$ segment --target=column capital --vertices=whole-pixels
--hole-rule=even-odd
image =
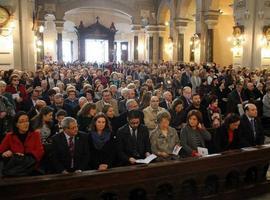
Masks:
[[[204,16],[204,20],[207,25],[209,29],[213,29],[215,25],[216,26],[218,22],[218,19],[221,13],[220,14],[220,10],[207,10],[209,11],[205,12]]]
[[[142,25],[138,24],[131,24],[131,32],[134,33],[140,33],[142,28]]]
[[[175,18],[174,21],[175,26],[176,30],[180,33],[184,33],[189,23],[192,22],[192,19],[186,18]]]
[[[160,25],[149,25],[145,27],[146,33],[148,34],[161,33],[165,32],[166,28],[166,26],[162,24],[158,24]]]
[[[62,33],[64,29],[64,25],[65,21],[63,20],[55,20],[55,22],[57,33]]]

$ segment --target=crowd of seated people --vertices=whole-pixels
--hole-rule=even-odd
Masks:
[[[264,144],[264,130],[270,122],[270,73],[266,70],[251,71],[245,68],[235,70],[231,67],[220,67],[214,63],[210,65],[180,64],[163,63],[159,65],[144,63],[112,64],[99,68],[90,64],[80,63],[65,64],[59,63],[51,63],[39,68],[36,72],[23,72],[16,70],[0,71],[0,159],[3,164],[2,169],[2,174],[8,176],[45,174],[54,173],[71,173],[89,170],[96,170],[103,171],[113,167],[135,165],[137,159],[143,159],[154,153],[157,157],[155,162],[202,156],[198,151],[198,147],[209,148],[210,153],[217,153],[225,151]],[[177,146],[180,150],[177,154],[173,153]]]

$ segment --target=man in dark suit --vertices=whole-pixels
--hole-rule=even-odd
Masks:
[[[118,150],[119,160],[122,165],[134,164],[136,163],[136,159],[143,159],[151,154],[151,146],[149,138],[149,132],[146,126],[142,125],[140,119],[141,115],[140,111],[136,110],[131,110],[133,111],[128,112],[128,124],[125,125],[118,130],[117,135],[117,144]]]
[[[39,86],[37,86],[33,91],[31,95],[31,97],[30,97],[24,102],[23,103],[23,110],[27,112],[29,112],[30,109],[35,106],[37,101],[42,98],[41,96],[42,92],[42,88]]]
[[[227,109],[227,113],[233,113],[242,114],[240,113],[239,112],[239,105],[242,105],[244,100],[243,89],[243,85],[239,80],[236,84],[236,89],[233,90],[228,96]]]
[[[191,87],[187,86],[183,88],[182,92],[182,96],[179,97],[179,100],[180,98],[183,102],[183,108],[184,110],[188,108],[192,103],[191,98],[192,94],[192,90]]]
[[[170,91],[166,91],[163,93],[163,98],[165,99],[161,102],[160,102],[159,106],[165,108],[163,109],[170,110],[171,108],[172,102],[173,98],[172,100],[172,95]]]
[[[184,121],[186,121],[188,113],[192,110],[197,110],[201,112],[203,119],[202,119],[203,121],[203,125],[207,128],[211,128],[210,120],[209,119],[207,110],[201,103],[201,98],[199,94],[193,94],[192,97],[192,103],[185,111]]]
[[[264,143],[264,138],[263,129],[259,119],[257,117],[257,108],[255,104],[249,103],[244,106],[244,108],[245,114],[241,117],[239,129],[240,147],[248,147],[265,144]]]
[[[66,174],[72,172],[80,172],[88,169],[89,161],[89,149],[88,136],[82,132],[78,132],[78,127],[76,119],[69,117],[65,117],[62,122],[61,125],[63,129],[63,132],[55,135],[52,139],[52,163],[54,170],[53,172]]]

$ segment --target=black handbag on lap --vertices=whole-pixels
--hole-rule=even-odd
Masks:
[[[35,167],[36,161],[33,156],[29,155],[20,156],[15,154],[6,162],[4,160],[4,166],[2,172],[3,175],[6,176],[26,176],[31,174],[35,169]]]

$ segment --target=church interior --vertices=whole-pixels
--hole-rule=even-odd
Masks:
[[[230,199],[264,200],[270,198],[270,173],[269,169],[270,147],[270,0],[0,0],[0,199],[24,199],[111,200]]]

